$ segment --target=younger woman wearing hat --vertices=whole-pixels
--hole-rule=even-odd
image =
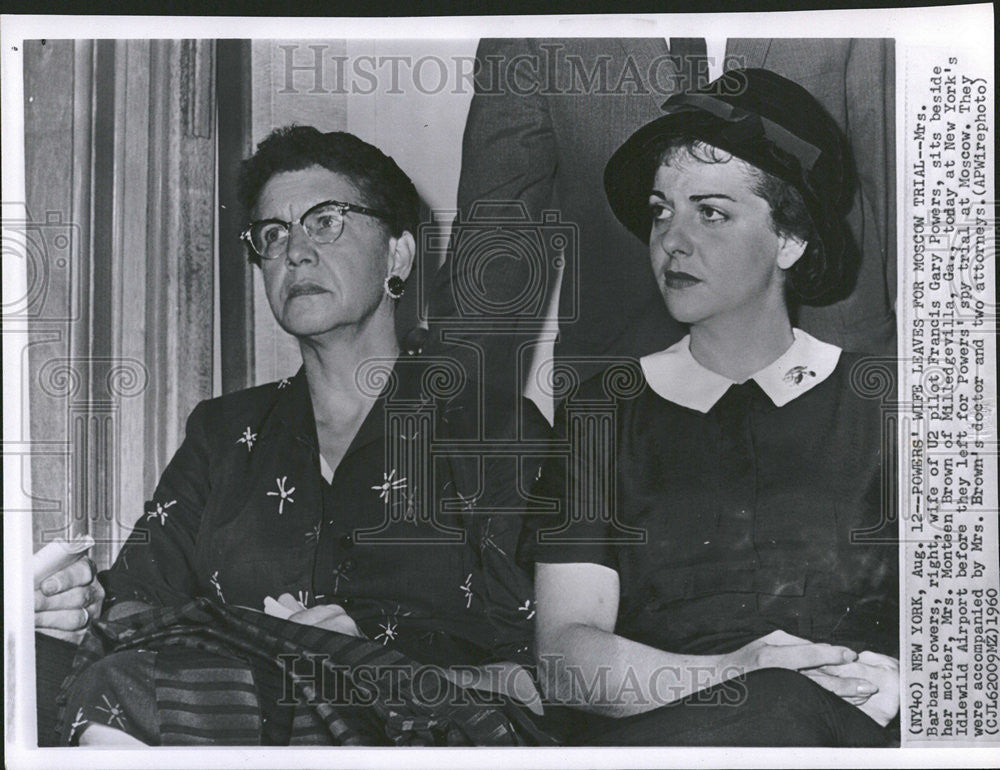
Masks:
[[[604,177],[609,202],[620,222],[649,245],[650,262],[670,313],[689,326],[689,335],[672,347],[578,386],[561,406],[556,425],[568,439],[570,459],[550,462],[542,476],[542,493],[562,500],[563,520],[537,516],[525,546],[536,565],[538,655],[543,686],[551,700],[583,709],[575,742],[639,745],[889,745],[898,708],[898,575],[895,520],[883,501],[892,469],[885,454],[893,423],[884,421],[883,392],[873,393],[872,382],[886,379],[872,364],[793,328],[797,303],[829,303],[850,292],[858,260],[843,219],[854,189],[849,149],[835,123],[805,89],[767,70],[735,70],[697,92],[672,97],[664,106],[666,114],[640,129],[610,159]]]

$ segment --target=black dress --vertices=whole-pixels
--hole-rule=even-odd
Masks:
[[[875,364],[819,342],[796,329],[796,341],[787,353],[746,383],[735,384],[696,365],[684,339],[670,350],[644,358],[641,367],[620,367],[581,385],[564,403],[556,420],[565,456],[547,463],[539,494],[562,501],[560,513],[536,516],[522,546],[524,554],[541,563],[591,562],[617,570],[621,592],[615,634],[673,653],[707,654],[730,652],[777,629],[806,639],[898,656],[898,560],[891,441],[895,429],[885,388],[872,387],[886,381]]]

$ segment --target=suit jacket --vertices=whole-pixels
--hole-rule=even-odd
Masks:
[[[678,86],[672,79],[666,39],[482,39],[478,51],[479,75],[464,134],[459,207],[451,257],[440,272],[432,316],[461,318],[466,311],[456,299],[455,285],[474,285],[502,309],[536,278],[526,258],[496,260],[491,267],[481,256],[456,245],[464,227],[476,227],[474,203],[486,200],[518,200],[533,222],[542,222],[545,209],[558,209],[560,221],[576,227],[578,252],[567,257],[560,298],[560,336],[556,355],[641,355],[667,347],[683,335],[681,326],[669,318],[649,268],[647,249],[614,218],[603,193],[603,170],[610,155],[637,128],[661,114],[661,105]],[[893,163],[893,45],[891,40],[818,39],[814,40],[731,39],[727,46],[727,67],[766,67],[802,84],[826,107],[848,135],[856,155],[861,184],[849,221],[864,256],[857,287],[850,297],[827,308],[803,307],[796,324],[815,336],[850,350],[887,354],[895,350],[895,271]],[[475,341],[488,352],[485,376],[491,381],[503,374],[524,337],[484,334]],[[517,317],[498,312],[496,320],[531,327],[530,313]]]

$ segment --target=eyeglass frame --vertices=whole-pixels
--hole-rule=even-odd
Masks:
[[[242,233],[240,237],[260,259],[270,262],[279,258],[281,255],[269,256],[261,253],[253,243],[251,233],[254,227],[262,224],[273,223],[283,225],[287,234],[291,233],[291,227],[295,224],[299,224],[311,242],[326,245],[337,241],[344,232],[344,216],[349,212],[355,212],[380,219],[390,223],[392,219],[390,213],[352,203],[334,200],[327,200],[316,204],[303,213],[295,223],[275,218],[271,218],[251,221]],[[341,218],[341,229],[335,238],[326,242],[316,241],[303,221],[317,210],[332,205],[340,210]]]

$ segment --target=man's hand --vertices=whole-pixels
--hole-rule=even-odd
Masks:
[[[99,615],[104,598],[104,589],[95,578],[96,570],[90,558],[82,554],[78,559],[45,579],[34,593],[35,625],[36,631],[77,644],[81,640],[91,619]]]
[[[899,683],[899,661],[894,658],[869,651],[863,651],[854,662],[831,666],[824,666],[814,670],[801,672],[821,685],[843,697],[884,727],[897,715],[900,706]],[[852,698],[844,693],[851,687],[851,683],[857,681],[868,682],[873,689],[862,697],[860,693]]]

